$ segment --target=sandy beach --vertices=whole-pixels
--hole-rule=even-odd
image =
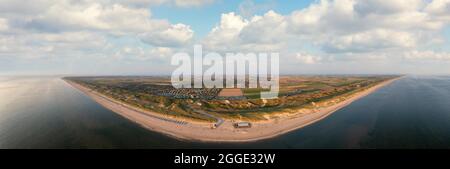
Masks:
[[[175,119],[170,117],[166,117],[158,113],[140,109],[121,103],[73,82],[65,81],[70,85],[86,94],[95,101],[106,108],[111,110],[124,117],[150,130],[162,133],[176,138],[190,140],[216,142],[239,142],[254,141],[274,137],[303,127],[318,121],[326,117],[334,112],[371,93],[391,83],[399,78],[386,81],[364,90],[353,94],[344,100],[329,106],[325,106],[309,110],[304,110],[298,113],[280,114],[276,118],[264,121],[252,122],[252,128],[238,129],[233,127],[234,120],[226,120],[218,128],[212,129],[212,123],[205,123],[190,121],[187,119]]]

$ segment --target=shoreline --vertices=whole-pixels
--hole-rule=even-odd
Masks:
[[[215,129],[210,128],[212,123],[195,122],[185,119],[178,119],[164,116],[164,115],[130,106],[112,99],[83,86],[67,80],[62,80],[71,86],[85,94],[102,106],[118,114],[127,119],[136,123],[149,130],[157,132],[179,139],[194,141],[209,142],[249,142],[272,138],[301,128],[314,123],[323,119],[340,109],[359,99],[364,97],[402,77],[392,79],[388,80],[371,87],[350,95],[346,100],[324,108],[308,110],[309,112],[305,114],[299,112],[292,115],[282,116],[276,119],[271,119],[266,121],[256,122],[252,122],[252,128],[238,129],[233,127],[234,120],[226,119],[220,127]]]

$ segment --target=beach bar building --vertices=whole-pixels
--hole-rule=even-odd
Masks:
[[[234,124],[235,128],[250,128],[251,127],[251,123],[249,122],[238,122]]]

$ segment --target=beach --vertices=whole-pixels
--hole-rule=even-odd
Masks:
[[[247,128],[237,129],[233,127],[234,121],[225,119],[222,125],[214,129],[212,127],[212,123],[205,123],[193,121],[186,119],[177,119],[164,116],[158,113],[140,109],[121,103],[73,82],[67,81],[66,82],[84,93],[101,105],[134,122],[150,130],[162,133],[180,139],[211,142],[238,142],[253,141],[275,137],[282,134],[298,129],[318,121],[324,118],[343,107],[347,106],[354,101],[366,96],[380,88],[398,79],[392,79],[380,83],[372,87],[353,94],[343,101],[337,103],[330,106],[308,110],[305,112],[282,115],[278,115],[277,118],[264,121],[252,122],[251,128]]]

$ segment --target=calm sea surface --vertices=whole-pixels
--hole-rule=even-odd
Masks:
[[[450,77],[442,76],[409,76],[393,83],[364,98],[359,100],[316,123],[306,127],[272,139],[249,143],[233,144],[216,144],[181,141],[167,136],[144,129],[101,106],[79,91],[73,88],[57,77],[0,77],[0,148],[450,148]]]

